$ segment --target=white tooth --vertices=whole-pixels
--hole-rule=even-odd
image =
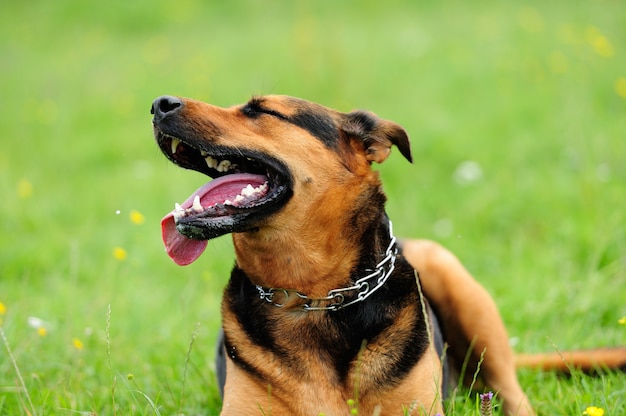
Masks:
[[[228,171],[231,165],[231,162],[228,160],[222,160],[217,167],[217,170],[220,172],[224,172]]]
[[[192,207],[195,211],[199,212],[203,211],[203,208],[200,202],[200,198],[199,195],[196,195],[193,201],[193,203]]]
[[[213,169],[217,168],[218,164],[218,161],[212,157],[211,156],[207,156],[205,159],[206,163],[209,168],[213,168]]]
[[[185,216],[185,210],[177,203],[175,203],[175,208],[173,212],[173,216],[176,222],[181,218]]]
[[[224,201],[223,205],[232,205],[232,201],[227,199],[227,200]]]
[[[247,196],[253,195],[255,191],[252,185],[248,184],[241,192],[242,195]]]
[[[205,151],[200,151],[201,156],[204,157],[208,156],[208,153]]]
[[[245,197],[242,195],[237,195],[234,200],[235,203],[239,203],[243,201],[244,201]]]
[[[171,141],[171,150],[172,154],[175,154],[178,146],[180,144],[180,140],[176,139],[177,138],[172,138]]]

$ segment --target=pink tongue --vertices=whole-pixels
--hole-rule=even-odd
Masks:
[[[223,202],[228,199],[232,201],[249,184],[256,188],[266,182],[266,177],[262,175],[256,175],[243,173],[241,174],[230,174],[211,181],[204,185],[196,191],[181,205],[183,209],[188,209],[193,205],[193,201],[197,194],[200,198],[200,201],[203,207],[207,208]],[[188,265],[197,259],[203,252],[207,245],[207,240],[197,240],[191,239],[181,234],[177,231],[173,213],[173,210],[161,220],[162,238],[169,256],[179,265]]]

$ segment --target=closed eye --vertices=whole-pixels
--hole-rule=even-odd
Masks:
[[[278,118],[282,120],[286,120],[289,118],[281,113],[267,108],[263,106],[263,98],[253,98],[241,108],[241,112],[245,115],[250,118],[256,118],[264,114],[270,115]]]

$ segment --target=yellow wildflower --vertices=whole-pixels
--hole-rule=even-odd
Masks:
[[[84,347],[84,345],[81,340],[77,339],[78,338],[73,338],[72,341],[73,346],[79,351],[82,351]]]
[[[0,301],[0,316],[6,314],[6,309],[7,311],[6,305]]]
[[[621,325],[626,325],[626,316],[624,316],[618,320],[618,323]]]
[[[127,258],[127,254],[126,250],[120,247],[114,247],[113,252],[113,257],[119,261],[123,261]]]
[[[623,98],[626,98],[626,77],[620,77],[616,82],[615,87],[617,94]]]
[[[145,219],[143,215],[139,211],[135,210],[132,210],[130,213],[130,219],[132,223],[139,225],[143,223]]]
[[[17,190],[18,196],[21,199],[27,199],[31,197],[33,193],[33,186],[31,182],[25,179],[22,179],[18,182],[17,186]]]
[[[45,336],[47,333],[47,328],[45,328],[49,325],[43,320],[37,317],[31,316],[32,317],[28,317],[27,322],[30,327],[37,330],[37,331],[40,336]]]
[[[27,322],[30,327],[36,330],[39,336],[42,337],[47,336],[49,324],[43,320],[37,317],[31,316],[32,317],[28,317]]]
[[[603,416],[604,414],[604,409],[598,407],[592,406],[586,408],[586,409],[583,413],[583,415],[588,416]]]

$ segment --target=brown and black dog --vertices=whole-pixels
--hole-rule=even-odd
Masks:
[[[442,392],[447,382],[438,341],[440,322],[450,367],[458,370],[469,355],[468,373],[480,366],[480,377],[500,397],[507,415],[531,415],[535,414],[516,377],[516,359],[508,343],[507,333],[492,299],[450,252],[433,242],[420,240],[396,241],[384,209],[385,199],[378,173],[371,169],[372,162],[381,163],[388,157],[393,144],[411,162],[408,134],[399,125],[363,111],[342,113],[307,101],[285,96],[263,96],[230,108],[221,108],[193,100],[163,95],[152,106],[154,133],[161,151],[177,165],[214,177],[162,220],[163,237],[169,255],[180,265],[192,263],[204,250],[208,240],[231,232],[237,260],[224,294],[222,308],[224,337],[221,357],[226,356],[226,375],[222,415],[346,415],[355,407],[361,415],[443,414]],[[567,355],[554,354],[523,357],[520,363],[560,367],[570,358],[572,366],[623,366],[626,362],[626,348]]]

